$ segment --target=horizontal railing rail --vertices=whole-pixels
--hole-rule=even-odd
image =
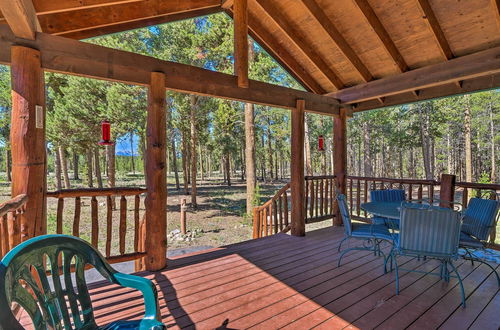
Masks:
[[[145,256],[144,247],[144,223],[145,219],[140,217],[141,205],[141,195],[145,194],[147,190],[143,188],[119,187],[115,188],[93,188],[71,189],[48,192],[47,198],[57,198],[57,206],[55,218],[55,234],[68,234],[88,240],[95,248],[99,249],[110,263],[124,262],[141,258]],[[65,213],[65,207],[68,199],[72,199],[74,207],[69,211]],[[129,215],[128,204],[133,202],[132,215]],[[88,202],[91,206],[88,211]],[[100,206],[106,207],[100,210]],[[82,207],[87,209],[83,212]],[[85,213],[84,218],[81,213]]]
[[[26,204],[28,200],[28,196],[25,194],[21,194],[1,204],[0,205],[0,259],[9,251],[14,247],[23,241],[29,238],[23,227],[22,217],[25,211]]]

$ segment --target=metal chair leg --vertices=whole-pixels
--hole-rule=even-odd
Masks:
[[[339,253],[343,242],[345,241],[350,237],[344,237],[339,244],[338,249],[338,251]]]
[[[452,261],[450,259],[449,263],[453,270],[457,276],[461,290],[462,305],[464,309],[466,307],[465,298],[465,293],[464,288],[461,277]]]
[[[399,295],[399,275],[397,259],[395,255],[393,253],[392,257],[394,260],[395,267],[396,283],[396,294]]]

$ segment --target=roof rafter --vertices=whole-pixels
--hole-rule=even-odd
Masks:
[[[256,2],[278,26],[281,30],[295,45],[321,72],[332,84],[335,88],[340,89],[343,87],[343,83],[340,79],[337,74],[323,59],[323,58],[313,51],[311,46],[306,43],[300,34],[289,22],[283,15],[272,3],[272,1],[266,0],[256,0]]]
[[[447,40],[446,39],[437,19],[428,0],[417,0],[419,7],[421,10],[427,23],[432,31],[434,37],[438,45],[440,50],[443,57],[448,60],[454,57],[453,53],[451,49]]]
[[[408,66],[404,59],[386,30],[368,2],[365,0],[353,0],[356,4],[365,17],[369,24],[373,29],[376,34],[382,43],[384,47],[398,67],[401,72],[404,72],[408,70]]]
[[[0,0],[0,9],[4,17],[14,34],[18,37],[31,40],[34,40],[36,33],[42,31],[40,24],[37,18],[35,9],[31,0]]]
[[[360,75],[365,82],[369,81],[373,79],[372,75],[355,52],[334,25],[329,18],[314,0],[301,0],[302,2],[315,19],[322,27],[324,31],[328,34],[330,38]]]
[[[43,31],[49,33],[57,35],[63,35],[75,32],[99,28],[158,17],[191,12],[197,12],[211,8],[220,8],[220,0],[196,0],[174,1],[148,0],[144,0],[139,2],[129,2],[97,7],[93,7],[76,10],[39,15],[39,18]]]
[[[326,92],[295,58],[283,47],[279,43],[274,37],[259,24],[255,17],[249,12],[248,22],[249,34],[252,38],[274,58],[289,74],[308,90],[309,90],[317,94],[324,94]],[[233,16],[232,9],[227,9],[226,12],[231,18]]]
[[[65,33],[60,36],[79,40],[89,38],[135,29],[167,23],[201,16],[209,15],[215,13],[220,12],[220,8],[215,7],[182,13],[170,14],[163,16],[142,19],[134,21],[121,23],[108,26],[82,30],[73,32]]]

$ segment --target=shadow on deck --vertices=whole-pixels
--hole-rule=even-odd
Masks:
[[[307,237],[297,237],[281,234],[179,257],[169,260],[168,270],[152,273],[143,272],[139,274],[155,281],[158,287],[160,307],[164,323],[173,328],[220,329],[239,329],[252,327],[264,329],[287,328],[314,328],[333,329],[346,327],[366,329],[371,328],[400,329],[408,327],[419,329],[428,329],[440,327],[452,329],[497,329],[500,325],[498,314],[500,302],[499,290],[494,275],[488,267],[458,260],[456,264],[463,279],[467,298],[467,309],[460,307],[459,289],[454,278],[447,284],[437,277],[415,273],[402,273],[400,284],[402,289],[399,296],[395,295],[394,273],[384,275],[381,258],[364,251],[347,254],[341,267],[337,267],[338,254],[337,247],[343,235],[342,228],[326,228],[307,233]],[[92,285],[91,293],[95,308],[95,314],[100,325],[119,319],[130,319],[142,317],[143,303],[140,293],[132,290],[111,285]],[[420,270],[431,270],[439,267],[435,261],[400,258],[400,264]]]

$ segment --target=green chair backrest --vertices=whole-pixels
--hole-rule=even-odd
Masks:
[[[30,316],[36,328],[69,329],[87,327],[92,328],[96,327],[91,302],[84,275],[85,264],[91,265],[110,282],[117,283],[114,275],[116,271],[109,266],[100,253],[84,240],[72,236],[60,235],[46,235],[33,238],[19,245],[5,255],[0,264],[0,306],[10,306],[14,301],[23,307]],[[7,329],[22,328],[9,308],[0,308],[0,328]],[[71,274],[72,266],[75,271],[76,284],[74,283]],[[47,269],[51,276],[47,276]]]

